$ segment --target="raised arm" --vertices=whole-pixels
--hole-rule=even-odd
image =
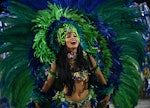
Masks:
[[[53,63],[52,62],[51,67],[48,73],[47,79],[44,84],[41,90],[41,92],[47,92],[52,85],[56,77],[56,65],[57,64]]]

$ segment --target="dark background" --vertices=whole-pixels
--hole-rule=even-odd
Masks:
[[[140,3],[146,2],[149,8],[150,8],[150,0],[134,0],[135,2]]]
[[[150,8],[150,0],[132,0],[134,1],[138,3],[138,4],[141,3],[146,2],[149,8]],[[7,0],[0,0],[0,12],[3,10],[4,10],[4,8],[5,6],[1,4],[3,2],[7,2]],[[6,3],[6,4],[7,4],[8,3]]]

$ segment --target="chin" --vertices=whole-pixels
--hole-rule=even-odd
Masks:
[[[71,49],[77,49],[79,47],[71,47]]]

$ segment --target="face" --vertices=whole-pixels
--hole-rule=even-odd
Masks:
[[[75,33],[71,32],[70,32],[66,35],[65,39],[67,48],[70,50],[73,50],[78,48],[79,44],[79,39],[76,35]]]

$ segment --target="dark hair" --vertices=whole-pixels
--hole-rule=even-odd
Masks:
[[[67,50],[66,46],[62,46],[60,49],[60,51],[57,56],[56,63],[58,75],[58,80],[61,85],[63,85],[63,87],[66,86],[68,87],[68,91],[67,95],[71,96],[73,91],[74,85],[74,80],[72,78],[72,74],[73,70],[71,70],[68,60],[67,55]],[[87,70],[90,71],[90,67],[88,61],[84,58],[83,54],[83,50],[81,46],[79,45],[78,49],[77,50],[76,64],[79,69],[79,71],[83,70]]]

